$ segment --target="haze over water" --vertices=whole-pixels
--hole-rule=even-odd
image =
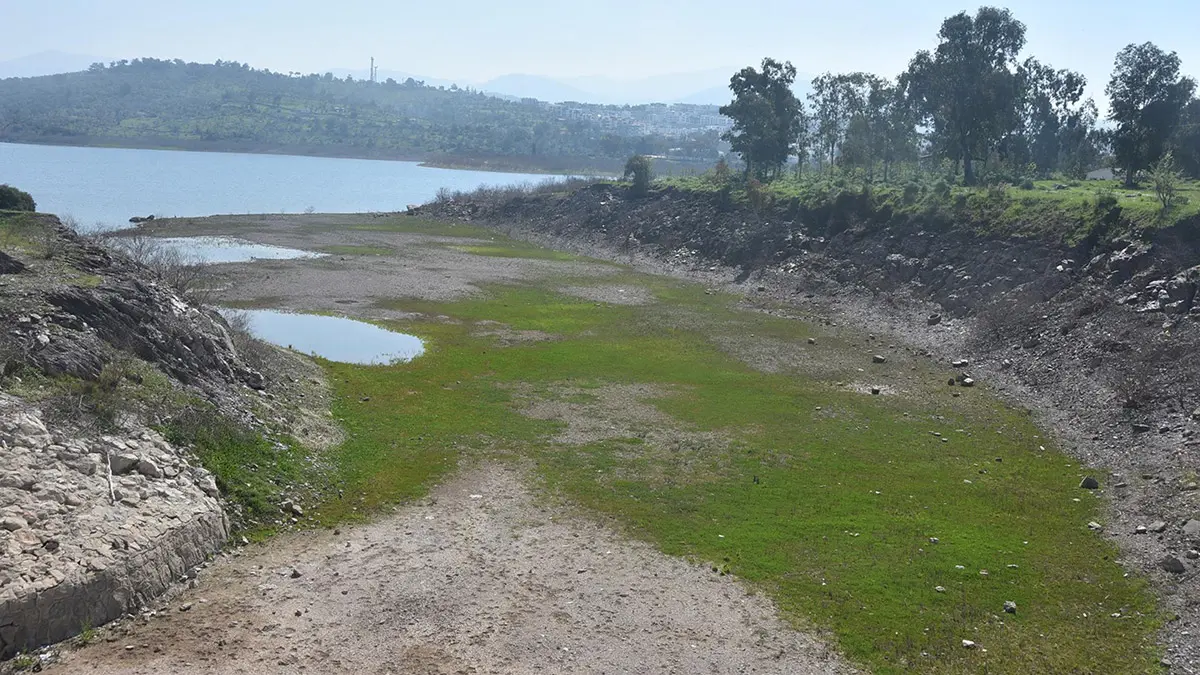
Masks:
[[[440,188],[470,190],[480,186],[543,181],[546,176],[429,168],[410,162],[250,154],[45,146],[0,143],[0,182],[15,185],[33,195],[41,212],[74,217],[84,229],[126,226],[130,217],[154,214],[159,217],[257,213],[299,213],[310,207],[319,212],[394,211],[431,200]]]

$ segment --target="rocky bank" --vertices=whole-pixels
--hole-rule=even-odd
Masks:
[[[253,417],[244,394],[265,387],[264,377],[239,359],[227,325],[216,313],[193,305],[132,259],[75,235],[52,216],[0,212],[0,408],[0,658],[63,639],[133,610],[191,571],[224,544],[230,529],[214,477],[198,466],[188,449],[173,446],[149,427],[162,399],[177,395],[204,402],[226,415],[244,420]],[[154,379],[160,389],[147,389]]]

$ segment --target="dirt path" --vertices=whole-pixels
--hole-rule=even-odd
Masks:
[[[219,561],[202,574],[196,588],[184,592],[153,618],[120,628],[108,640],[66,655],[49,673],[483,673],[853,673],[819,640],[786,626],[767,597],[750,594],[742,583],[659,552],[557,508],[535,502],[519,476],[510,469],[491,465],[467,471],[432,492],[430,499],[369,524],[340,531],[289,535]]]

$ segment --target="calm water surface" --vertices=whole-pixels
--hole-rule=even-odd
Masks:
[[[186,237],[154,238],[154,243],[178,252],[185,262],[205,264],[233,263],[248,262],[256,260],[282,260],[324,257],[325,254],[290,248],[266,245],[230,237],[206,236]]]
[[[451,190],[471,190],[483,185],[501,185],[542,181],[544,176],[427,168],[411,162],[303,157],[294,156],[46,146],[0,143],[0,181],[32,193],[40,211],[74,218],[85,229],[127,226],[128,218],[153,214],[160,217],[258,213],[299,213],[310,207],[318,212],[402,211],[407,205],[428,202],[442,186]]]
[[[251,333],[263,340],[307,354],[313,354],[333,361],[361,364],[386,364],[408,361],[424,353],[423,342],[417,337],[384,329],[367,323],[339,317],[284,312],[272,310],[244,310],[222,309],[224,315],[246,314]]]

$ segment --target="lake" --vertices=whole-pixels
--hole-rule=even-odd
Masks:
[[[0,143],[0,181],[32,193],[40,211],[74,218],[84,229],[109,229],[128,225],[129,217],[155,215],[160,217],[258,213],[298,213],[310,208],[318,212],[395,211],[433,199],[439,189],[471,190],[483,185],[503,185],[543,181],[547,176],[429,168],[410,162],[273,155],[72,147]]]
[[[371,324],[342,317],[264,310],[240,310],[223,308],[219,311],[228,318],[240,315],[246,318],[249,331],[260,339],[307,354],[313,354],[333,361],[362,364],[390,364],[409,361],[424,353],[424,344],[415,336],[387,330]]]

